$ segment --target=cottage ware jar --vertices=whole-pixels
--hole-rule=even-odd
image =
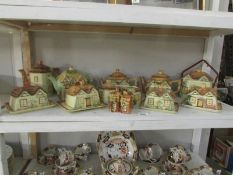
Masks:
[[[48,79],[52,82],[53,86],[57,93],[60,98],[61,101],[64,101],[65,99],[66,90],[70,87],[74,85],[76,85],[82,83],[87,83],[87,78],[83,74],[76,70],[72,67],[69,67],[69,69],[64,71],[59,75],[57,77],[49,76]]]
[[[156,162],[160,161],[161,156],[163,155],[163,151],[159,144],[148,144],[150,145],[146,145],[143,149],[142,147],[139,151],[139,155],[140,159],[146,162],[152,163],[156,163]]]

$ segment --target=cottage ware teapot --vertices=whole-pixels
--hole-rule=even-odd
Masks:
[[[163,151],[159,144],[148,144],[150,145],[146,145],[143,149],[142,147],[139,151],[139,155],[140,159],[146,162],[152,163],[156,163],[156,162],[160,161],[161,156],[163,155]]]
[[[72,67],[69,67],[69,69],[64,71],[59,75],[56,78],[52,76],[49,76],[48,78],[52,83],[56,92],[58,95],[61,101],[64,101],[66,92],[66,90],[70,87],[74,85],[81,84],[79,83],[85,84],[87,83],[87,79],[83,74],[76,70]]]

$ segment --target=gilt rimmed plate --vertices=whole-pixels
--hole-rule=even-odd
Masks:
[[[98,137],[97,142],[97,148],[100,159],[102,163],[106,163],[108,160],[120,158],[125,159],[132,161],[135,161],[137,158],[138,151],[134,137],[132,133],[133,132],[123,131],[118,131],[116,132],[101,132]]]

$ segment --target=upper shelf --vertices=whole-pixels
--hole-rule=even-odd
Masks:
[[[72,25],[68,29],[75,29],[74,24],[85,25],[92,25],[95,27],[99,25],[112,26],[118,27],[120,31],[125,30],[137,33],[141,32],[142,28],[162,28],[168,31],[168,29],[177,29],[209,31],[214,31],[218,34],[223,33],[233,33],[233,13],[209,11],[203,11],[184,9],[182,9],[141,6],[127,5],[113,5],[98,3],[70,2],[59,1],[31,0],[24,1],[20,0],[13,1],[9,0],[0,0],[0,20],[7,20],[30,21],[29,30],[50,30],[56,28],[64,29],[59,24]],[[39,25],[37,24],[46,23],[46,25]],[[152,32],[148,30],[143,33]],[[30,25],[35,23],[37,25]]]
[[[213,113],[181,107],[177,114],[171,114],[138,109],[134,109],[132,114],[111,113],[107,108],[74,113],[69,113],[57,107],[55,108],[27,113],[16,115],[11,115],[4,112],[0,117],[0,133],[19,132],[66,132],[89,131],[136,130],[152,130],[175,129],[183,129],[206,128],[233,128],[233,114],[232,116],[233,107],[225,104],[223,104],[223,110],[219,113]]]

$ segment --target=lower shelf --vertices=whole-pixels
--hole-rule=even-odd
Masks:
[[[213,169],[217,171],[217,170],[221,170],[223,175],[232,175],[232,173],[231,173],[224,168],[219,165],[216,161],[211,158],[207,157],[206,161]]]
[[[92,154],[87,161],[80,161],[79,163],[82,169],[85,169],[92,168],[95,174],[97,175],[101,175],[101,168],[98,155],[96,154]],[[32,170],[39,171],[44,171],[45,174],[43,175],[52,175],[52,167],[50,166],[46,166],[38,164],[36,160],[31,160],[31,161],[25,170],[25,172]],[[187,168],[190,169],[196,168],[207,164],[196,154],[191,153],[192,159],[188,162],[186,164]],[[140,161],[138,161],[137,164],[140,168],[144,168],[148,166],[150,164]],[[156,164],[153,165],[157,166],[155,165],[159,166],[161,164],[162,160]]]

